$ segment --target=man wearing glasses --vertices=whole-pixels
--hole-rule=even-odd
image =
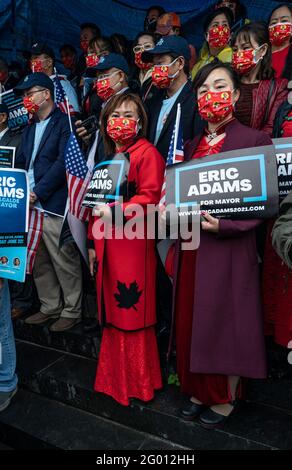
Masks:
[[[26,77],[22,83],[15,88],[15,92],[22,93],[24,106],[32,116],[32,124],[26,127],[23,133],[20,153],[16,160],[18,166],[25,168],[28,173],[30,188],[30,207],[44,212],[42,238],[39,245],[34,266],[34,279],[41,304],[40,311],[26,319],[25,323],[33,325],[41,325],[52,319],[59,319],[49,326],[51,331],[60,332],[68,329],[80,322],[81,314],[82,278],[79,254],[75,246],[70,242],[59,249],[59,241],[67,199],[67,186],[64,159],[64,151],[70,135],[68,116],[61,112],[54,102],[54,83],[47,75],[41,72],[37,72]]]

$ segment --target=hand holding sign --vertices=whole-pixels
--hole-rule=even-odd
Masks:
[[[202,211],[202,214],[205,219],[205,221],[202,221],[201,224],[202,230],[213,233],[218,233],[219,229],[219,219],[216,218],[210,215],[208,212]]]
[[[97,217],[101,217],[104,219],[111,219],[111,211],[110,207],[106,204],[102,204],[104,205],[99,205],[94,207],[92,211],[92,215]]]

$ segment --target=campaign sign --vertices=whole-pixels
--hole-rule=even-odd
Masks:
[[[279,195],[280,199],[285,198],[292,189],[292,138],[281,138],[277,139],[272,139],[274,144],[276,152],[276,158],[278,169],[278,175]]]
[[[25,279],[27,252],[28,212],[29,210],[29,200],[28,181],[27,174],[24,170],[0,168],[0,278],[5,278],[23,282]]]
[[[14,167],[15,153],[16,150],[15,147],[0,146],[0,167],[8,168],[12,168]]]
[[[29,118],[27,111],[23,105],[23,101],[21,96],[16,95],[12,89],[8,91],[4,92],[0,95],[3,104],[4,102],[8,107],[9,112],[8,121],[8,125],[10,129],[15,130],[20,129],[27,125]]]
[[[97,204],[113,203],[113,202],[118,201],[122,198],[127,196],[127,188],[129,165],[129,154],[125,153],[119,153],[108,159],[97,164],[93,171],[93,175],[82,204],[84,206],[92,208]]]
[[[261,147],[237,150],[212,155],[182,163],[173,165],[167,169],[166,186],[166,204],[174,204],[178,209],[180,215],[187,212],[189,208],[198,204],[202,210],[207,210],[211,215],[238,218],[268,218],[276,215],[278,211],[278,193],[277,170],[274,145]]]

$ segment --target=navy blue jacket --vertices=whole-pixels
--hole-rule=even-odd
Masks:
[[[174,104],[169,114],[163,127],[159,138],[156,147],[166,161],[176,118],[177,106],[179,102],[181,105],[181,117],[183,132],[183,136],[184,142],[194,138],[204,127],[204,123],[198,114],[195,94],[192,88],[192,83],[187,81]],[[165,90],[159,90],[159,93],[156,93],[153,98],[148,100],[145,104],[148,117],[148,139],[152,144],[155,141],[156,131],[158,120],[161,108],[166,95]]]
[[[63,215],[65,208],[68,194],[67,187],[64,154],[65,148],[70,135],[70,129],[67,115],[63,113],[56,106],[50,115],[51,119],[46,128],[42,137],[34,163],[34,172],[35,186],[33,190],[36,194],[43,208],[48,211],[58,214]],[[22,136],[22,142],[19,154],[16,159],[16,166],[28,170],[33,150],[36,122],[27,126],[24,130]]]

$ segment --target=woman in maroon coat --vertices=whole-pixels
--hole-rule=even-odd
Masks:
[[[183,392],[191,396],[191,404],[180,412],[185,419],[193,419],[199,416],[200,422],[207,427],[213,427],[224,421],[233,411],[236,399],[241,393],[241,377],[264,378],[266,374],[266,367],[259,280],[258,264],[255,235],[255,228],[262,222],[258,220],[234,220],[214,217],[204,212],[205,219],[201,224],[201,241],[197,251],[176,251],[176,275],[174,281],[174,310],[178,374]],[[270,138],[264,133],[247,127],[239,123],[233,116],[234,106],[239,97],[239,82],[237,76],[228,64],[212,63],[201,69],[195,81],[200,115],[208,122],[205,132],[185,145],[185,156],[187,160],[221,152],[272,144]]]
[[[158,350],[155,333],[156,313],[156,265],[155,240],[146,238],[143,232],[145,226],[144,219],[148,204],[155,205],[159,202],[165,167],[163,159],[155,147],[144,138],[147,122],[147,118],[141,100],[136,94],[120,94],[113,98],[103,111],[101,122],[101,132],[103,136],[107,153],[124,152],[129,153],[130,165],[128,175],[128,196],[123,203],[112,206],[107,205],[97,206],[93,209],[93,216],[89,228],[89,239],[94,240],[94,246],[89,251],[91,273],[94,274],[94,265],[97,266],[96,279],[98,314],[100,323],[104,326],[95,384],[95,390],[109,395],[123,405],[129,405],[129,398],[136,398],[146,401],[153,399],[155,390],[162,387]],[[130,239],[120,233],[121,226],[110,227],[108,221],[119,213],[125,221],[130,221],[134,214],[130,211],[135,208],[138,204],[142,212],[141,220],[136,222],[137,230],[142,230],[142,237]],[[103,215],[103,226],[97,220]],[[104,231],[106,236],[99,236]]]

